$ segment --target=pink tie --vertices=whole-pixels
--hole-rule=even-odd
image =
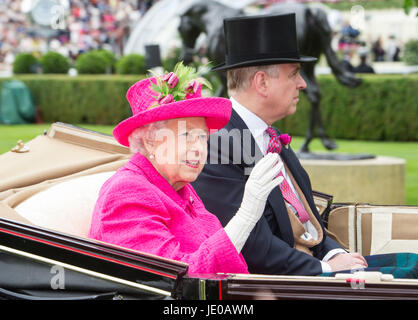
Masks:
[[[286,201],[292,205],[296,210],[299,218],[302,223],[309,221],[309,216],[305,209],[296,196],[292,190],[285,178],[281,184],[280,182],[280,188],[283,195]],[[267,153],[271,152],[272,153],[278,153],[280,154],[282,147],[281,143],[278,136],[277,136],[276,132],[272,127],[268,127],[265,131],[269,134],[270,138],[268,146]],[[279,175],[283,176],[281,171]]]

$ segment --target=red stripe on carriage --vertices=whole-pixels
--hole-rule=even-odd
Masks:
[[[176,276],[171,275],[160,272],[146,268],[137,266],[129,263],[123,262],[119,260],[114,259],[91,253],[77,249],[62,245],[26,235],[0,228],[0,232],[4,232],[24,238],[28,239],[47,244],[53,246],[65,249],[71,251],[79,253],[97,258],[108,261],[123,265],[144,271],[163,276],[171,278],[176,280]]]

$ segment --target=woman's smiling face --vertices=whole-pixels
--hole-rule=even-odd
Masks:
[[[188,117],[184,118],[173,119],[169,120],[165,128],[158,130],[153,141],[146,144],[150,147],[149,153],[153,155],[150,161],[159,173],[172,185],[175,190],[178,190],[188,183],[195,181],[202,170],[207,157],[207,151],[208,129],[204,117]]]

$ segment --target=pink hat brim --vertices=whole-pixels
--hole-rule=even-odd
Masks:
[[[113,135],[118,142],[125,146],[129,146],[129,142],[128,138],[132,131],[139,127],[149,123],[165,120],[187,117],[204,117],[210,134],[211,134],[224,127],[229,121],[231,115],[232,107],[231,101],[229,99],[218,97],[202,97],[183,100],[163,105],[146,110],[135,115],[119,123],[113,130]]]

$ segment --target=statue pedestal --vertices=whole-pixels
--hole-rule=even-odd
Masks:
[[[327,160],[316,160],[300,159],[302,165],[308,173],[310,177],[313,190],[333,195],[333,203],[350,202],[361,203],[398,205],[405,204],[405,160],[398,158],[382,156],[378,156],[373,159],[343,161]]]

